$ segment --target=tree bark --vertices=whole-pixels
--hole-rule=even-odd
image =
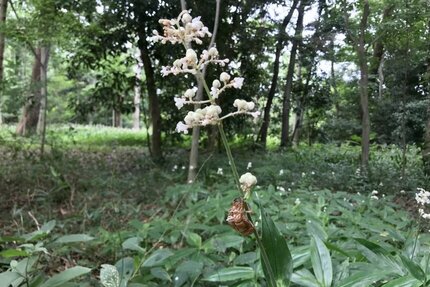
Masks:
[[[140,115],[141,95],[141,75],[142,71],[140,58],[137,62],[136,67],[135,76],[134,97],[134,103],[133,124],[133,129],[136,130],[140,130],[141,126],[140,125]]]
[[[286,28],[290,21],[294,11],[298,3],[298,0],[295,0],[292,5],[290,10],[288,14],[284,19],[279,29],[277,42],[275,52],[275,57],[273,69],[273,74],[271,84],[266,103],[264,111],[263,121],[260,130],[259,135],[257,140],[266,148],[268,130],[270,122],[270,114],[273,101],[276,92],[278,80],[279,73],[280,59],[281,51],[285,44],[286,38]]]
[[[140,32],[138,44],[140,49],[143,66],[146,78],[146,86],[148,94],[150,120],[152,124],[151,148],[152,156],[154,160],[158,161],[162,159],[161,138],[161,116],[158,96],[157,93],[155,79],[154,75],[154,71],[149,54],[147,38],[145,28],[143,26]]]
[[[3,33],[0,33],[0,126],[3,122],[2,111],[2,102],[1,100],[3,96],[4,87],[3,86],[3,77],[4,71],[3,66],[5,47],[5,37]],[[5,24],[6,20],[6,16],[8,0],[0,0],[0,26]]]
[[[280,147],[287,147],[289,143],[289,115],[291,103],[290,104],[293,80],[295,66],[296,56],[298,46],[302,39],[303,23],[304,11],[305,5],[303,1],[299,4],[298,13],[298,17],[297,21],[295,34],[294,38],[292,42],[292,48],[290,54],[290,59],[287,72],[286,81],[286,85],[283,97],[282,123],[281,140]]]
[[[360,23],[360,30],[358,40],[356,47],[359,62],[360,72],[360,83],[359,81],[360,98],[362,117],[362,124],[361,163],[363,169],[367,170],[369,160],[370,142],[370,121],[368,103],[368,67],[365,43],[365,34],[367,26],[368,17],[370,13],[369,3],[368,0],[364,0],[363,14]]]
[[[40,73],[40,91],[41,89],[40,96],[41,94],[40,101],[40,106],[38,119],[37,130],[37,134],[41,135],[44,139],[46,125],[47,105],[47,69],[49,60],[50,52],[50,47],[41,47],[41,61],[42,63]]]
[[[190,152],[188,173],[187,180],[188,183],[193,183],[197,175],[197,171],[199,154],[200,129],[200,127],[194,127],[192,133],[192,137],[191,148]],[[214,47],[218,26],[219,22],[220,4],[220,0],[216,0],[216,9],[214,25],[211,41],[208,47],[208,51],[213,45]],[[202,78],[196,77],[198,88],[196,96],[196,101],[201,101],[203,98],[204,89],[203,82],[205,81],[206,69],[207,66],[205,66],[202,72]],[[186,10],[186,5],[185,0],[181,0],[181,5],[183,10]],[[201,107],[199,105],[195,105],[195,110]]]
[[[40,82],[41,60],[41,49],[36,47],[35,52],[35,60],[33,65],[31,81],[30,90],[31,88],[30,94],[24,107],[22,116],[18,124],[16,131],[17,135],[25,136],[35,132],[37,126],[39,114],[40,106],[41,95],[40,90]]]

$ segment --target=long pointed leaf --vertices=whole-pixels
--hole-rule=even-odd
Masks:
[[[261,212],[262,216],[262,239],[261,239],[264,250],[261,250],[262,262],[263,271],[267,280],[271,280],[267,283],[271,285],[280,286],[288,286],[290,282],[293,269],[292,257],[285,238],[282,236],[272,220],[262,208]],[[263,257],[264,256],[263,251],[266,253],[269,265],[268,267]],[[271,275],[273,275],[275,282],[272,282]],[[272,274],[268,273],[272,270]]]
[[[311,243],[311,260],[313,269],[316,277],[320,284],[325,287],[330,287],[332,282],[333,276],[333,272],[332,263],[329,251],[323,241],[317,236],[313,236]]]

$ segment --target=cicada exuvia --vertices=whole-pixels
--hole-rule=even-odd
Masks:
[[[226,220],[230,226],[234,227],[233,228],[244,236],[248,236],[255,231],[255,227],[250,220],[247,213],[249,212],[247,206],[246,202],[241,198],[234,199]]]

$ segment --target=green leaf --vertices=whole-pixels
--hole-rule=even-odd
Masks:
[[[426,276],[424,272],[418,264],[414,262],[410,259],[402,255],[400,255],[400,257],[403,263],[406,268],[410,273],[413,277],[421,281],[421,282],[425,282],[426,278]]]
[[[249,267],[229,267],[231,268],[226,268],[218,270],[207,276],[206,276],[203,280],[211,282],[218,282],[237,281],[237,282],[245,280],[254,278],[255,274],[253,268]]]
[[[126,287],[134,272],[134,262],[133,258],[129,257],[126,257],[121,259],[116,262],[115,266],[119,273],[120,279],[120,286],[122,287]]]
[[[285,239],[279,232],[271,218],[267,215],[263,209],[261,209],[262,221],[262,245],[267,256],[268,262],[264,259],[263,250],[260,250],[263,270],[266,279],[270,286],[288,286],[290,281],[291,276],[293,269],[293,264],[292,257]]]
[[[308,270],[307,269],[303,269],[293,273],[291,279],[292,282],[298,285],[306,287],[320,287],[320,286],[314,275]]]
[[[103,264],[100,273],[100,280],[102,285],[106,287],[119,287],[120,285],[120,280],[119,273],[116,267],[108,264]]]
[[[156,268],[151,268],[150,273],[156,278],[160,279],[164,281],[171,281],[170,275],[167,272],[164,268],[158,267],[154,267]]]
[[[55,226],[57,221],[53,220],[44,224],[40,229],[30,233],[22,236],[26,241],[36,240],[38,238],[45,236],[45,235],[50,233]]]
[[[156,251],[149,257],[149,258],[145,260],[142,266],[145,267],[154,267],[163,265],[166,259],[175,254],[170,250],[168,249],[160,249]]]
[[[142,243],[142,238],[138,237],[131,237],[133,238],[129,238],[122,243],[123,250],[124,249],[126,249],[135,251],[143,253],[145,252],[145,249],[140,246],[141,241]]]
[[[258,257],[257,253],[255,252],[246,252],[248,253],[241,254],[237,257],[234,260],[234,264],[237,265],[249,265],[257,261]]]
[[[191,232],[190,232],[186,234],[186,239],[188,244],[194,247],[201,248],[202,244],[202,238],[198,234]]]
[[[56,240],[55,241],[54,243],[59,244],[72,243],[81,242],[85,242],[93,240],[95,238],[85,234],[72,234],[70,235],[66,235],[62,236]]]
[[[0,251],[0,256],[5,258],[16,257],[20,256],[21,257],[28,256],[28,253],[26,251],[18,249],[8,249],[1,252]]]
[[[81,276],[90,272],[91,270],[92,269],[80,266],[75,266],[60,273],[55,275],[43,283],[40,287],[52,287],[63,286],[63,284],[74,279],[75,278]]]
[[[185,261],[180,264],[176,269],[174,277],[174,286],[182,286],[189,278],[192,282],[193,281],[202,273],[203,267],[203,263],[194,261]]]
[[[5,271],[7,272],[4,272],[0,273],[0,287],[8,287],[13,284],[12,283],[18,279],[22,278],[21,282],[22,281],[25,279],[17,272]]]
[[[324,241],[328,239],[328,236],[326,232],[323,227],[322,223],[319,221],[315,219],[309,219],[306,221],[306,225],[308,233],[308,234],[312,236],[316,236],[320,238],[320,239]]]
[[[373,282],[379,281],[385,277],[387,273],[381,270],[376,270],[372,272],[372,271],[367,270],[365,271],[360,271],[340,282],[338,287],[356,287],[371,286]]]
[[[225,252],[227,248],[234,248],[238,250],[240,250],[240,246],[241,248],[243,241],[244,243],[244,239],[242,236],[236,235],[227,234],[227,235],[216,236],[212,238],[208,241],[206,241],[203,247],[205,251],[210,251],[208,250],[214,249],[218,251],[223,253]]]
[[[391,281],[381,286],[384,287],[417,287],[422,286],[423,282],[422,282],[411,276],[404,276]]]
[[[333,272],[331,259],[329,251],[323,241],[317,236],[313,236],[311,240],[311,260],[314,273],[316,277],[319,282],[323,287],[327,287],[331,286],[333,276]]]
[[[390,255],[388,251],[379,245],[377,244],[362,238],[354,238],[355,242],[356,241],[367,248],[373,252],[377,254]]]
[[[297,247],[291,250],[291,254],[293,262],[293,267],[294,269],[302,265],[308,261],[310,257],[310,250],[309,246],[300,246],[302,247]]]

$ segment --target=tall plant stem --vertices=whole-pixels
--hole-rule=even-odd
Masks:
[[[226,152],[229,162],[239,193],[243,196],[243,192],[240,186],[239,175],[228,141],[223,127],[222,123],[218,123],[218,127],[221,137],[222,142]],[[260,237],[256,229],[254,229],[254,232],[256,239],[258,245],[264,262],[264,264],[269,272],[270,276],[268,282],[270,286],[276,287],[276,282],[267,254]],[[215,100],[210,93],[210,91],[202,73],[198,72],[196,76],[200,79],[203,84],[204,89],[208,97],[211,101],[215,102]]]

